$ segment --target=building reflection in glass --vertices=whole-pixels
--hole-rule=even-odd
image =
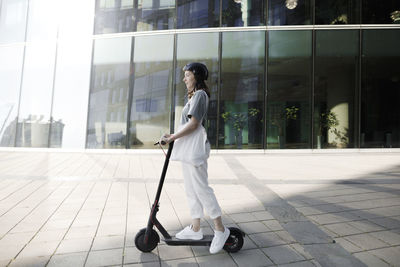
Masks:
[[[174,41],[173,35],[161,35],[159,36],[147,36],[135,38],[134,50],[135,54],[134,59],[133,77],[134,77],[129,129],[129,139],[130,147],[143,148],[154,148],[153,144],[165,133],[170,133],[170,125],[172,82],[173,45]]]
[[[91,88],[90,91],[87,142],[87,148],[125,148],[126,140],[127,118],[127,107],[129,91],[130,65],[130,60],[132,37],[124,37],[126,38],[108,39],[100,39],[95,41],[93,63]],[[110,51],[115,51],[112,53],[107,53]]]

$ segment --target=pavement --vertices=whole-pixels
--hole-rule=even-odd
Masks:
[[[339,151],[303,152],[299,151],[267,153],[248,151],[238,151],[213,152],[209,160],[209,181],[215,192],[222,209],[224,224],[242,229],[246,234],[243,249],[236,253],[221,252],[212,256],[208,251],[208,247],[168,246],[162,241],[151,253],[142,253],[135,247],[134,238],[137,232],[146,225],[164,161],[164,155],[160,150],[142,151],[116,151],[86,150],[74,152],[47,150],[4,150],[0,151],[0,266],[186,266],[300,266],[400,266],[400,151]],[[191,222],[184,190],[180,163],[171,161],[160,201],[159,220],[172,235]],[[201,223],[204,233],[212,233],[212,222],[207,215]]]

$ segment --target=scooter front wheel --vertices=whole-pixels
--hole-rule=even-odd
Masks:
[[[244,236],[243,232],[239,229],[234,227],[229,227],[230,233],[230,235],[225,244],[223,248],[226,251],[230,253],[234,253],[239,251],[242,247],[244,243]]]
[[[151,231],[147,243],[144,242],[145,232],[146,232],[146,228],[143,228],[136,234],[135,239],[135,244],[138,249],[143,252],[149,252],[156,248],[160,240],[158,233],[153,229]]]

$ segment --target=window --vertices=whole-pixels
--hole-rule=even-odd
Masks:
[[[265,32],[261,31],[254,31],[250,32],[227,32],[222,34],[222,45],[221,90],[219,125],[218,148],[262,148],[264,101],[264,69],[265,47]]]
[[[358,131],[356,127],[358,124],[358,114],[356,102],[358,98],[359,60],[359,30],[318,30],[316,34],[315,78],[314,103],[314,148],[352,148],[356,147],[355,141],[358,135]]]
[[[267,77],[268,86],[267,91],[267,149],[294,148],[311,148],[311,107],[310,103],[311,93],[311,69],[312,65],[311,58],[312,38],[311,31],[271,31],[268,33],[269,39]]]
[[[169,133],[170,129],[171,106],[173,50],[174,37],[171,35],[159,35],[157,36],[150,36],[136,37],[134,47],[134,75],[133,94],[129,127],[130,133],[130,148],[153,148],[156,141],[165,133]]]
[[[363,37],[362,44],[363,49],[362,54],[362,74],[361,109],[361,147],[382,147],[387,148],[396,147],[400,147],[400,113],[398,109],[400,98],[400,68],[399,64],[400,56],[400,31],[396,29],[394,30],[364,30],[362,33]]]
[[[93,61],[90,93],[89,102],[89,111],[87,133],[87,148],[125,148],[126,144],[126,134],[127,124],[126,120],[119,120],[113,115],[120,110],[126,114],[128,106],[128,97],[130,73],[130,66],[132,38],[127,37],[123,38],[103,39],[95,40],[94,47]],[[113,92],[120,89],[121,87],[125,89],[123,93],[125,98],[120,98],[116,101],[112,102],[113,96]],[[108,78],[114,75],[114,79]],[[109,51],[115,51],[110,54]]]
[[[312,24],[312,6],[310,0],[268,0],[268,25],[305,25]]]
[[[187,64],[191,62],[200,62],[206,65],[209,71],[209,76],[206,82],[210,90],[211,95],[209,102],[209,107],[207,115],[207,120],[205,124],[210,144],[215,148],[217,136],[217,116],[218,94],[218,51],[219,33],[191,33],[189,34],[179,34],[177,37],[177,60],[175,96],[175,130],[179,126],[180,120],[181,112],[186,100],[187,90],[183,81],[183,73],[182,68]]]
[[[348,0],[344,1],[330,0],[325,0],[323,1],[315,1],[315,24],[360,24],[360,0]]]
[[[177,28],[194,28],[219,27],[219,11],[220,7],[219,0],[206,0],[208,1],[200,0],[189,1],[185,0],[178,0],[177,3],[178,8],[177,11]]]
[[[256,26],[265,25],[265,1],[261,0],[222,0],[222,26],[229,27],[236,27],[245,26],[243,27],[252,26]]]

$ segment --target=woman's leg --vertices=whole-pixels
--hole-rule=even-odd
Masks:
[[[194,193],[197,197],[201,204],[205,209],[210,217],[214,220],[221,216],[222,212],[215,195],[214,190],[210,187],[208,183],[207,162],[197,167],[190,165],[191,175],[191,179],[192,186]],[[216,221],[218,222],[221,220],[220,218]]]
[[[214,222],[214,224],[215,230],[223,232],[225,230],[224,226],[222,222],[221,216],[218,217],[213,220]]]
[[[182,162],[182,167],[184,179],[184,183],[185,189],[186,194],[190,210],[193,226],[200,228],[200,218],[204,217],[203,207],[195,191],[192,176],[193,171],[192,170],[193,166]]]

